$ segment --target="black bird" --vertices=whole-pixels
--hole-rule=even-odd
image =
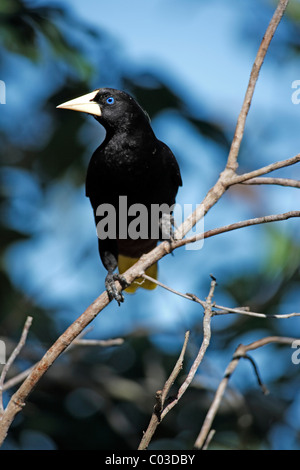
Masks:
[[[100,258],[108,273],[105,280],[105,285],[110,299],[116,299],[119,305],[124,299],[122,293],[118,292],[114,281],[118,280],[128,292],[133,292],[140,286],[149,290],[157,286],[154,283],[140,279],[128,287],[122,274],[144,254],[152,250],[159,240],[172,237],[172,210],[168,210],[165,206],[171,207],[174,203],[178,189],[182,184],[179,166],[173,154],[167,145],[157,139],[152,129],[148,115],[130,95],[122,91],[110,88],[102,88],[60,105],[58,107],[92,114],[106,130],[106,138],[93,154],[88,167],[86,182],[86,195],[89,199],[93,208],[98,237]],[[129,233],[130,224],[134,223],[136,229],[141,228],[137,220],[133,216],[140,212],[135,204],[142,204],[148,211],[148,222],[147,233]],[[151,218],[151,208],[163,205],[164,207],[159,213],[158,220]],[[127,208],[133,207],[133,212],[126,214],[125,209],[120,202],[120,196],[126,196]],[[149,276],[157,279],[157,265],[146,270]],[[107,210],[112,207],[115,211],[115,221],[109,219],[113,214]],[[154,236],[149,227],[155,229],[158,234]],[[124,236],[124,224],[129,231]],[[118,265],[119,274],[113,274]],[[140,221],[145,222],[145,218]]]

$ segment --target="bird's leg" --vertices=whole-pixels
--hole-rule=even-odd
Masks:
[[[171,250],[171,245],[174,240],[174,233],[175,221],[173,216],[172,213],[163,213],[162,216],[159,221],[159,226],[161,234],[161,240],[167,240],[169,244],[169,248],[171,252],[172,256],[174,254]]]
[[[119,278],[115,277],[119,275],[112,273],[114,272],[108,272],[108,273],[105,279],[105,284],[106,290],[110,300],[111,300],[115,299],[120,307],[120,303],[124,302],[124,298],[123,293],[118,291],[114,280],[118,280],[122,286]]]
[[[118,276],[120,275],[114,273],[109,271],[105,279],[105,284],[106,290],[110,300],[116,300],[119,306],[120,306],[120,304],[124,302],[124,297],[122,293],[118,291],[114,280],[118,280],[123,288],[122,282],[120,280]]]

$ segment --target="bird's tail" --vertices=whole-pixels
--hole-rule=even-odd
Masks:
[[[141,277],[135,280],[129,287],[124,290],[129,293],[134,293],[137,289],[137,288],[141,287],[145,289],[152,290],[156,287],[156,284],[148,280],[146,280]],[[118,268],[120,275],[126,271],[137,262],[139,258],[133,258],[122,255],[118,255]],[[145,274],[157,280],[158,270],[157,263],[156,263],[146,270]]]

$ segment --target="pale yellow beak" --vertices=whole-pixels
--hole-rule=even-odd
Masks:
[[[86,94],[74,99],[61,104],[56,107],[66,109],[83,112],[97,116],[101,116],[101,110],[100,105],[96,102],[94,100],[99,90],[94,90],[93,92]]]

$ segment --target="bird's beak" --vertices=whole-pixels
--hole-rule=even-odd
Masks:
[[[97,116],[101,116],[101,110],[100,106],[94,99],[99,91],[97,90],[93,91],[93,92],[86,94],[74,99],[61,104],[56,107],[58,108],[69,109],[71,110],[83,112]]]

